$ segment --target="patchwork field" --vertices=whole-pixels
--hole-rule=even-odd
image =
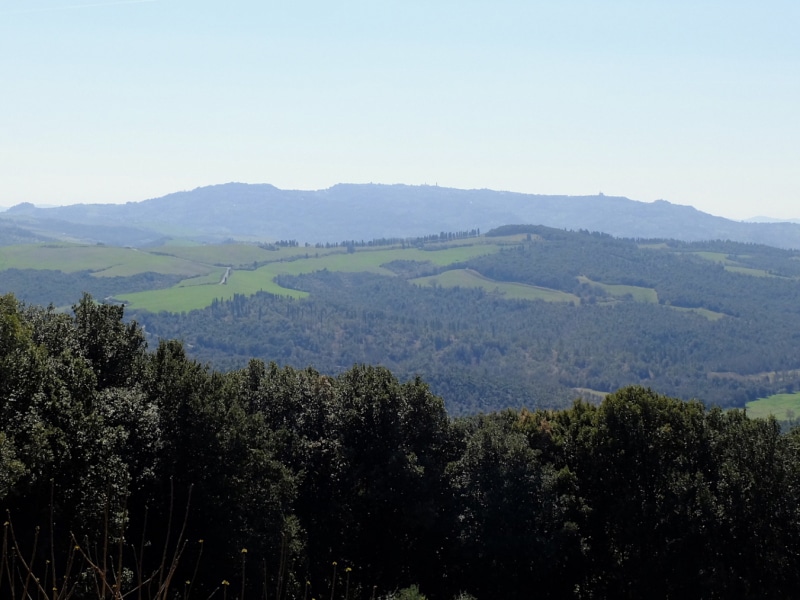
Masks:
[[[670,306],[669,308],[676,311],[689,313],[693,313],[701,316],[711,321],[716,321],[727,316],[722,313],[703,308],[691,308],[674,306]]]
[[[224,269],[217,267],[204,277],[186,279],[176,286],[168,289],[137,292],[118,296],[132,308],[154,311],[184,312],[209,306],[215,299],[230,299],[235,294],[251,295],[260,291],[298,298],[305,297],[308,293],[279,286],[274,280],[278,275],[299,275],[324,270],[347,272],[369,272],[391,276],[395,274],[381,265],[397,260],[429,262],[438,266],[444,266],[486,254],[498,251],[500,246],[493,244],[476,244],[469,246],[458,246],[432,250],[424,250],[416,248],[396,249],[359,249],[351,254],[342,248],[329,250],[310,248],[282,249],[278,252],[262,251],[273,257],[273,261],[255,269],[245,270],[234,269],[224,286],[219,284]],[[201,253],[192,248],[180,248],[178,252],[185,258],[194,254],[209,260],[209,253]],[[232,257],[229,252],[229,258],[242,258],[242,255]]]

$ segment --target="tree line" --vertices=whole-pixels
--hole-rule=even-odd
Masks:
[[[241,369],[221,372],[190,359],[182,343],[164,339],[149,351],[140,326],[124,321],[122,307],[98,304],[85,295],[69,314],[21,303],[8,294],[0,299],[0,500],[8,511],[0,573],[0,595],[6,597],[26,579],[20,556],[33,572],[65,573],[67,558],[73,555],[75,596],[94,597],[90,565],[120,565],[120,589],[133,589],[158,567],[167,548],[181,548],[172,578],[175,594],[201,598],[239,595],[249,598],[375,598],[415,584],[428,598],[675,598],[789,598],[800,588],[800,432],[781,433],[778,423],[664,396],[644,387],[621,388],[597,405],[578,400],[561,410],[510,410],[453,418],[420,377],[401,381],[384,367],[355,365],[336,376],[254,360]],[[64,582],[58,574],[50,583],[57,588]]]

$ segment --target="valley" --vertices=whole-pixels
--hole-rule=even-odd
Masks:
[[[361,363],[386,365],[403,378],[423,375],[454,415],[516,407],[565,407],[576,397],[595,398],[629,384],[649,386],[679,398],[698,398],[712,405],[740,407],[757,398],[786,391],[800,382],[794,348],[800,316],[800,262],[795,251],[731,242],[689,242],[619,239],[603,234],[572,232],[538,226],[507,226],[479,235],[442,234],[411,239],[299,245],[295,242],[204,244],[185,242],[145,248],[55,243],[0,247],[0,293],[12,292],[24,301],[67,308],[84,292],[125,306],[127,316],[144,325],[151,345],[159,339],[181,338],[196,359],[228,370],[243,367],[251,357],[300,368],[309,365],[331,375]]]

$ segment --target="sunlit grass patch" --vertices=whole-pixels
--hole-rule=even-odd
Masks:
[[[765,418],[771,415],[780,421],[793,420],[800,416],[800,392],[796,393],[787,393],[774,395],[746,403],[747,415],[754,418]]]
[[[308,293],[281,287],[273,281],[269,272],[260,269],[256,271],[233,271],[226,285],[219,285],[220,273],[218,269],[210,278],[211,282],[199,285],[186,285],[195,280],[185,280],[175,287],[120,295],[117,297],[126,302],[131,309],[152,311],[185,312],[210,306],[215,299],[229,300],[236,294],[252,295],[261,291],[298,298],[306,297]]]
[[[221,266],[247,267],[255,263],[262,263],[266,261],[277,261],[302,255],[313,249],[303,248],[279,248],[275,250],[269,250],[255,244],[217,244],[186,246],[166,246],[150,249],[151,253],[170,255],[187,260]]]
[[[587,277],[579,275],[578,279],[581,283],[585,283],[602,288],[607,294],[615,298],[622,298],[629,295],[635,302],[649,303],[658,304],[658,296],[655,289],[638,286],[615,284],[607,284],[591,280]]]
[[[579,298],[572,294],[553,289],[512,282],[503,282],[490,279],[485,277],[471,269],[457,269],[444,272],[438,275],[418,278],[409,281],[421,286],[438,286],[448,288],[456,287],[479,288],[491,293],[500,293],[505,299],[542,300],[549,302],[565,302],[576,304],[580,302]]]
[[[731,272],[747,275],[758,277],[779,277],[762,269],[758,269],[739,266],[726,265],[724,270]]]
[[[67,273],[82,271],[92,271],[95,276],[129,276],[147,272],[190,276],[208,273],[211,269],[206,265],[173,256],[157,255],[144,250],[112,246],[57,243],[49,244],[10,246],[0,248],[0,269],[16,268],[21,269],[57,270]]]
[[[668,306],[668,308],[681,312],[694,313],[711,321],[716,321],[729,315],[703,308],[693,308],[672,306]]]

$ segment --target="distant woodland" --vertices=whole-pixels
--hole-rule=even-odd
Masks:
[[[187,345],[165,338],[148,351],[141,326],[123,320],[123,309],[83,297],[69,313],[23,304],[10,294],[0,297],[0,499],[7,512],[0,563],[1,598],[105,598],[117,594],[137,598],[461,598],[791,598],[800,587],[800,430],[782,433],[777,423],[669,397],[637,385],[616,390],[598,404],[579,400],[558,410],[510,410],[453,418],[422,378],[399,378],[382,366],[351,365],[335,375],[252,359],[239,369],[220,371],[189,358]],[[221,304],[186,320],[217,315],[232,328],[255,327],[281,337],[291,321],[319,323],[300,344],[321,345],[329,323],[345,313],[351,324],[400,323],[402,303],[420,305],[414,331],[428,331],[422,344],[446,344],[448,335],[469,338],[483,313],[500,357],[515,320],[518,338],[552,344],[548,352],[573,353],[615,332],[570,339],[569,323],[631,321],[645,329],[653,318],[690,320],[677,332],[690,355],[709,327],[725,323],[767,323],[744,315],[751,278],[719,271],[719,279],[748,282],[737,289],[743,300],[706,296],[702,285],[686,300],[732,315],[717,322],[655,306],[661,312],[640,313],[643,305],[623,301],[610,306],[588,300],[581,307],[505,301],[475,292],[417,289],[399,279],[321,274],[296,283],[329,290],[330,313],[319,305],[260,297]],[[636,284],[658,284],[674,267],[667,261],[643,281],[633,268],[624,272]],[[479,368],[462,384],[465,390],[485,374],[472,348],[461,360]],[[720,369],[736,358],[720,344],[706,348],[720,353]],[[681,270],[690,274],[704,263],[676,257]],[[537,253],[535,245],[509,251],[511,258]],[[659,354],[668,379],[674,353]],[[347,315],[339,298],[362,299]],[[634,255],[620,243],[617,267]],[[529,271],[532,282],[547,276],[544,268]],[[586,236],[586,250],[607,240]],[[562,328],[558,346],[550,318]],[[526,264],[547,265],[547,254]],[[645,339],[658,354],[659,338]],[[461,310],[469,302],[475,319]]]
[[[228,287],[219,285],[219,275],[209,275],[205,286],[175,288],[188,275],[177,272],[154,273],[130,264],[128,276],[100,276],[90,269],[68,272],[13,267],[0,271],[0,293],[12,293],[27,303],[68,307],[86,291],[103,300],[143,290],[180,291],[188,300],[201,291],[209,299],[205,309],[165,312],[131,309],[125,318],[140,323],[152,348],[162,339],[182,339],[188,356],[222,371],[244,368],[252,358],[300,369],[310,366],[327,376],[336,376],[359,364],[382,365],[403,380],[421,376],[444,401],[451,416],[511,408],[567,408],[577,396],[594,401],[621,387],[638,384],[686,401],[694,398],[719,407],[741,407],[751,399],[800,389],[800,360],[795,352],[800,336],[800,252],[742,243],[619,239],[603,234],[565,231],[535,226],[504,226],[481,236],[469,231],[405,240],[350,241],[303,248],[292,240],[266,248],[249,244],[191,247],[213,262],[215,255],[251,257],[234,264]],[[132,258],[157,267],[166,258],[197,267],[166,246],[152,252],[126,250]],[[91,245],[81,251],[99,265],[105,248]],[[260,275],[263,265],[284,265],[283,275]],[[233,285],[250,280],[252,293],[226,293]],[[386,262],[367,265],[371,255],[389,256]],[[455,262],[438,258],[456,255],[475,256]],[[327,253],[328,261],[316,268],[315,256]],[[202,268],[224,272],[225,261]],[[300,274],[291,275],[291,265],[303,262]],[[257,292],[261,286],[278,292]]]
[[[800,261],[796,252],[731,242],[684,243],[654,240],[619,240],[606,235],[555,230],[541,227],[505,227],[486,236],[512,240],[503,251],[444,267],[421,261],[397,261],[383,265],[396,276],[323,270],[299,276],[282,275],[276,280],[283,286],[311,293],[302,301],[266,293],[217,301],[204,310],[176,313],[132,312],[152,339],[182,339],[191,357],[224,370],[244,367],[251,357],[300,368],[310,365],[328,375],[340,374],[356,364],[384,365],[402,379],[422,375],[453,416],[509,408],[567,408],[575,397],[596,398],[627,385],[642,385],[684,400],[695,398],[719,407],[744,406],[745,402],[771,393],[796,390],[800,382],[800,360],[795,352],[800,336]],[[471,272],[497,284],[512,282],[561,293],[568,301],[516,300],[488,289],[419,282],[446,272]]]

